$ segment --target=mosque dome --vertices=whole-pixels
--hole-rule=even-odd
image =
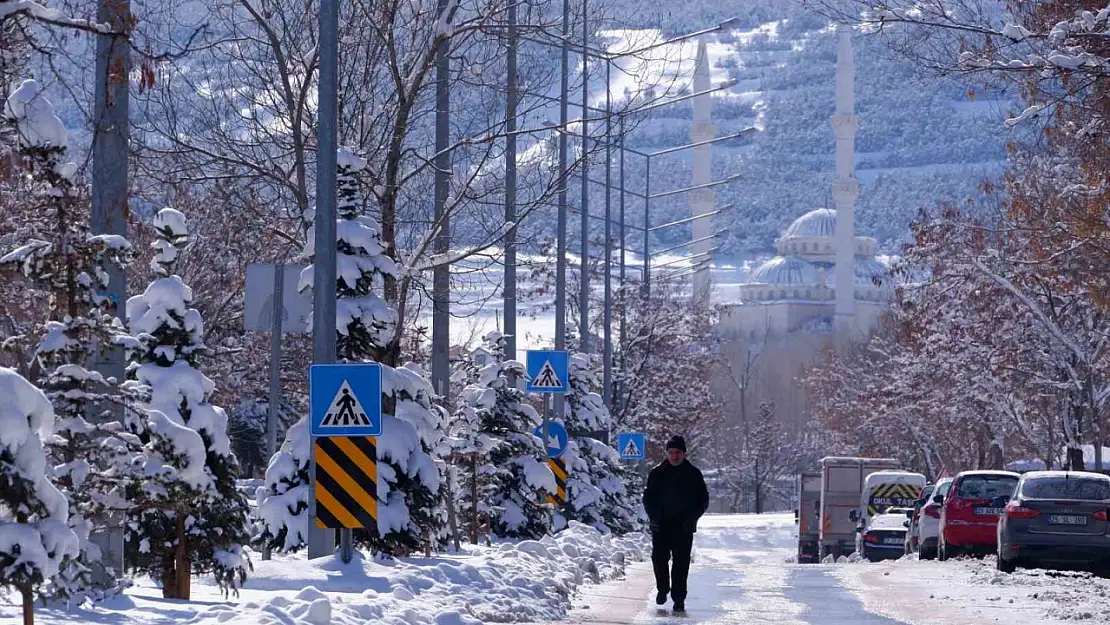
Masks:
[[[753,272],[749,280],[749,284],[786,285],[818,285],[821,281],[820,270],[819,266],[798,256],[790,255],[773,257],[762,264]]]
[[[813,210],[797,218],[785,231],[783,238],[804,237],[834,237],[836,227],[836,211],[832,209],[822,208]]]

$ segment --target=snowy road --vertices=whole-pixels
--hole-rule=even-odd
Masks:
[[[1006,622],[1021,625],[1050,625],[1081,622],[1110,623],[1110,582],[1086,575],[1024,570],[1010,576],[995,571],[992,559],[923,563],[909,558],[897,562],[824,565],[796,565],[792,561],[795,528],[791,514],[756,516],[708,516],[697,533],[686,616],[677,617],[653,604],[654,585],[648,565],[634,567],[625,583],[588,588],[567,621],[577,625],[959,625]]]

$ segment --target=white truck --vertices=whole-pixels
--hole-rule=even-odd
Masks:
[[[795,518],[798,528],[797,563],[818,563],[820,523],[821,474],[816,472],[799,474],[796,484],[798,507],[795,511]]]
[[[898,470],[902,467],[897,459],[881,458],[838,457],[824,457],[821,461],[821,481],[820,504],[819,561],[830,555],[835,558],[851,554],[856,549],[856,534],[860,512],[861,499],[868,476],[879,471]]]

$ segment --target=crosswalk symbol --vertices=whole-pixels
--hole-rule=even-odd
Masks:
[[[622,456],[631,458],[638,457],[642,454],[641,453],[634,439],[629,439],[627,444],[622,452]]]
[[[562,389],[564,385],[559,379],[550,361],[546,361],[535,381],[531,385],[536,388],[549,388]]]
[[[371,422],[365,410],[353,392],[348,382],[344,380],[331,403],[325,416],[321,423],[321,428],[352,426],[370,426]]]

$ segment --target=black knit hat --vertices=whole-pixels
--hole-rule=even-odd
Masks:
[[[677,449],[686,452],[686,443],[684,439],[681,435],[674,435],[668,442],[665,449]]]

